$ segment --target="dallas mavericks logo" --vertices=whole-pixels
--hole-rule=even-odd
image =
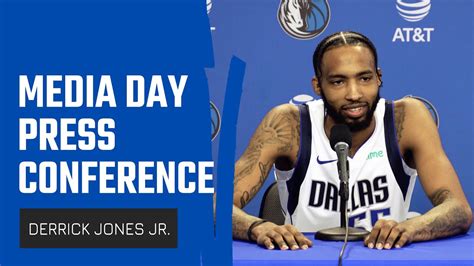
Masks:
[[[430,10],[431,6],[430,0],[397,0],[396,7],[400,16],[401,16],[407,21],[412,22],[416,22],[421,20],[427,16]]]
[[[296,39],[310,39],[315,37],[322,33],[327,26],[330,18],[330,10],[327,0],[281,0],[278,12],[278,21],[285,32]]]
[[[214,140],[218,134],[220,130],[221,124],[221,117],[217,107],[215,105],[211,100],[210,104],[211,116],[211,140]]]

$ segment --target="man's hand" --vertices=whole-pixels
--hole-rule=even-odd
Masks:
[[[276,244],[281,250],[285,250],[292,249],[290,250],[302,249],[306,249],[312,246],[312,241],[307,238],[292,225],[284,225],[280,226],[270,222],[266,222],[262,224],[257,226],[252,230],[251,235],[251,241],[256,241],[259,245],[264,246],[268,249],[274,249]]]
[[[398,223],[392,220],[387,220],[379,219],[374,226],[370,234],[364,239],[364,244],[370,248],[385,249],[390,249],[393,247],[400,248],[408,244],[413,241],[413,238],[416,231],[414,227],[407,222]]]

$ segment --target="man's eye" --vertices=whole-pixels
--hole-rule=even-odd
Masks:
[[[361,81],[366,82],[370,81],[372,78],[373,77],[367,76],[365,77],[361,77]]]
[[[332,84],[336,86],[342,85],[343,83],[343,81],[341,80],[335,80],[331,81]]]

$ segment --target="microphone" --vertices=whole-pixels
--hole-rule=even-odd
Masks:
[[[348,225],[348,219],[347,206],[349,198],[349,162],[348,160],[349,150],[352,144],[352,136],[348,126],[344,124],[337,124],[331,128],[330,137],[330,144],[334,151],[336,152],[338,160],[337,164],[340,183],[339,189],[340,203],[340,227],[335,227],[321,230],[315,233],[315,239],[334,241],[353,241],[362,240],[369,232],[363,229],[350,227]]]
[[[338,160],[337,164],[339,176],[340,179],[343,184],[341,188],[339,193],[343,201],[348,199],[349,195],[348,187],[349,177],[349,163],[347,159],[352,143],[352,136],[348,126],[344,124],[337,124],[331,128],[330,139],[330,144],[333,150],[336,152]]]
[[[330,139],[330,143],[333,150],[336,150],[336,146],[340,143],[344,143],[350,148],[352,144],[352,136],[348,126],[344,124],[336,124],[331,128]]]

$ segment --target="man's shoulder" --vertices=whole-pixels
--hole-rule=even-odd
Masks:
[[[261,130],[263,138],[270,139],[266,141],[278,149],[275,155],[278,160],[277,165],[281,165],[279,169],[287,169],[287,166],[281,167],[282,158],[289,159],[287,163],[286,160],[284,165],[288,164],[290,167],[296,160],[299,148],[300,128],[300,119],[298,107],[292,104],[282,104],[271,109],[267,114],[261,124]]]
[[[419,134],[421,130],[425,130],[428,126],[431,128],[436,128],[436,126],[432,127],[435,123],[430,113],[424,104],[424,103],[417,99],[410,97],[407,97],[394,101],[394,107],[395,123],[397,134],[398,139],[402,147],[406,145],[412,146],[412,140],[414,140],[413,136]]]
[[[405,97],[394,101],[394,107],[395,121],[396,125],[404,126],[400,124],[414,126],[415,129],[417,124],[420,120],[431,119],[431,115],[429,115],[429,112],[424,103],[417,99],[412,97]]]
[[[268,112],[266,117],[276,119],[276,121],[280,121],[280,123],[288,123],[292,124],[295,123],[299,123],[299,109],[296,105],[290,104],[282,104],[274,107]],[[282,119],[277,119],[280,118]]]
[[[299,110],[297,106],[293,104],[285,103],[287,104],[281,104],[276,106],[272,108],[270,112],[281,114],[290,114],[299,113]]]
[[[415,98],[411,97],[405,97],[394,101],[394,106],[396,113],[397,111],[406,112],[416,112],[421,110],[426,109],[425,105],[419,100]]]

